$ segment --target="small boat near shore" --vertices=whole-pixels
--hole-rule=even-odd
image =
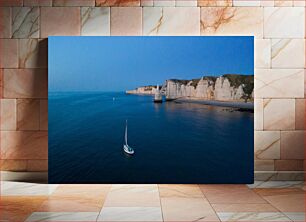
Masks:
[[[124,152],[130,155],[133,155],[134,153],[134,149],[129,146],[127,142],[128,138],[127,140],[127,129],[128,131],[127,124],[127,119],[126,121],[125,136],[125,143],[123,144],[123,148]]]

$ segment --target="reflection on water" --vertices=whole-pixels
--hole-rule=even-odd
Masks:
[[[51,93],[49,97],[49,172],[50,182],[59,183],[186,183],[244,183],[253,181],[253,114],[246,112],[230,112],[223,108],[199,104],[170,102],[158,104],[152,102],[152,97],[146,96],[126,95],[122,93]],[[133,156],[128,155],[123,152],[124,130],[126,118],[129,122],[128,136],[129,145],[136,151]]]

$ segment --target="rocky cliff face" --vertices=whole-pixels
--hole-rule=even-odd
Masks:
[[[156,93],[157,86],[141,86],[143,87],[139,87],[133,90],[129,90],[125,92],[128,94],[138,94],[153,95]]]
[[[204,99],[211,100],[228,101],[249,100],[253,100],[253,94],[254,76],[237,75],[233,75],[229,74],[218,77],[202,77],[201,79],[187,80],[181,80],[171,79],[166,81],[162,88],[162,91],[166,98],[170,100],[185,97]],[[147,88],[145,87],[140,87],[134,90],[128,91],[126,93],[141,94],[155,94],[156,90],[156,87]]]

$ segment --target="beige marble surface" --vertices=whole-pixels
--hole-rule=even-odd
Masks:
[[[278,131],[255,131],[254,140],[255,145],[254,146],[254,151],[255,159],[265,160],[269,160],[280,159],[280,132]]]
[[[272,39],[272,49],[271,56],[272,68],[304,68],[305,66],[305,39]]]
[[[10,38],[11,36],[11,20],[12,12],[11,8],[7,7],[1,7],[0,10],[0,38]]]
[[[48,137],[47,132],[39,131],[1,131],[1,157],[5,159],[33,159],[33,153],[36,153],[35,159],[48,159]]]
[[[281,159],[289,159],[294,160],[296,159],[303,160],[305,156],[304,157],[305,145],[305,131],[281,131]]]
[[[18,40],[14,39],[0,39],[0,68],[18,68]]]
[[[304,98],[304,69],[256,69],[255,74],[255,92],[256,98]],[[294,85],[296,87],[290,87]]]
[[[40,111],[39,126],[40,130],[48,130],[48,100],[46,99],[41,99],[40,102]]]
[[[256,39],[254,43],[255,55],[255,67],[258,68],[271,68],[271,40],[269,39]]]
[[[257,130],[263,130],[263,116],[264,118],[263,113],[263,99],[255,99],[254,102],[254,129]]]
[[[293,130],[295,127],[295,100],[293,99],[264,99],[264,130]]]
[[[38,38],[39,36],[39,27],[40,15],[39,10],[41,10],[37,7],[13,7],[12,10],[12,37],[15,38]]]
[[[200,35],[200,9],[195,7],[182,7],[178,8],[170,7],[144,7],[143,12],[143,34],[146,35]],[[189,15],[192,14],[192,17]]]
[[[61,35],[62,36],[69,36],[80,35],[80,25],[81,21],[80,16],[80,8],[78,7],[42,7],[41,10],[41,30],[40,37],[42,38],[46,38],[49,36]],[[62,25],[57,25],[60,24]]]
[[[123,36],[136,35],[141,35],[142,33],[142,8],[136,7],[112,7],[111,10],[111,35],[114,36],[125,35]],[[130,19],[125,19],[128,18]]]
[[[158,193],[158,189],[157,185],[121,185],[117,184],[119,185],[113,185],[105,201],[104,206],[107,207],[137,207],[141,206],[150,207],[155,207],[160,206],[160,201]]]
[[[263,8],[257,7],[201,7],[201,34],[204,35],[253,35],[258,38],[262,38],[263,34]]]
[[[4,82],[5,82],[3,91],[4,97],[9,98],[47,98],[48,91],[47,70],[45,69],[5,69],[3,75]]]
[[[305,10],[300,7],[264,7],[264,37],[267,38],[304,38],[305,32]]]
[[[103,208],[100,213],[97,221],[128,221],[126,222],[135,221],[142,221],[140,222],[149,221],[163,221],[162,216],[161,208],[159,207],[103,207]]]
[[[48,61],[47,56],[48,48],[47,41],[46,39],[42,40],[36,39],[20,39],[18,43],[19,57],[19,67],[22,68],[47,68]]]
[[[110,35],[110,8],[108,7],[82,7],[81,10],[81,35],[84,36],[99,36]]]
[[[0,124],[1,130],[16,130],[16,100],[14,99],[1,99],[0,102],[0,115],[1,119]]]
[[[39,130],[39,125],[40,105],[40,101],[37,99],[17,99],[17,130]]]

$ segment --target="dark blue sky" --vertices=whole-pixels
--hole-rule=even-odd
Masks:
[[[209,37],[198,36],[200,37],[49,37],[49,91],[121,91],[134,88],[138,86],[154,84],[161,84],[167,79],[173,78],[182,79],[187,79],[198,78],[205,75],[212,75],[219,76],[223,74],[254,74],[254,41],[253,37]]]

